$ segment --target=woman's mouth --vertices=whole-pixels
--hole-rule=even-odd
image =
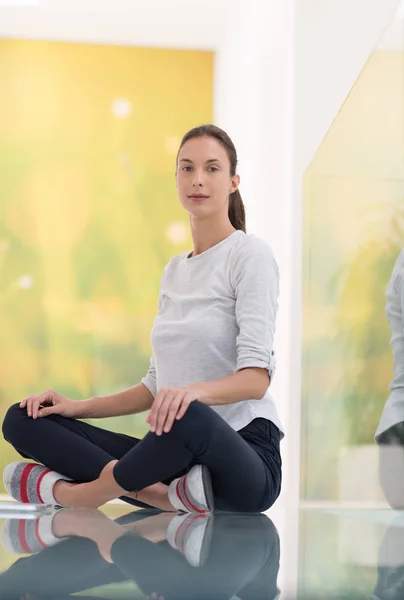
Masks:
[[[200,202],[208,198],[209,197],[203,194],[193,194],[188,197],[193,201],[198,202]]]

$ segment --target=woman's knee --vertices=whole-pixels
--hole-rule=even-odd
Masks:
[[[195,401],[191,402],[184,416],[187,415],[193,418],[200,417],[205,417],[213,412],[211,408],[198,400],[193,400]]]
[[[20,408],[20,404],[16,403],[9,407],[3,420],[2,427],[2,431],[4,439],[12,444],[13,439],[18,432],[21,421],[21,418],[28,417],[25,409]]]
[[[175,420],[173,426],[172,430],[179,434],[190,431],[197,432],[198,430],[206,432],[206,425],[209,424],[209,428],[214,427],[215,418],[221,418],[208,406],[195,399],[189,406],[183,417],[179,420]]]

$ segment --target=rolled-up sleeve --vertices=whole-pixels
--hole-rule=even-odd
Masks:
[[[155,399],[157,392],[157,385],[156,370],[154,354],[153,352],[150,359],[150,364],[149,369],[146,375],[141,379],[141,383],[142,383],[146,386]]]
[[[146,375],[141,379],[141,383],[143,383],[149,390],[155,399],[157,392],[157,379],[156,366],[154,353],[153,351],[151,355],[149,369]],[[165,274],[165,269],[161,278],[160,284],[160,288],[158,302],[158,312],[160,312],[162,304],[162,298],[161,289]]]
[[[259,238],[254,238],[251,242],[244,244],[237,253],[232,268],[232,279],[236,302],[235,307],[236,318],[239,330],[236,340],[237,362],[236,371],[250,367],[255,367],[267,369],[272,379],[276,366],[276,360],[274,346],[275,325],[278,308],[279,286],[279,270],[273,253],[268,244]]]

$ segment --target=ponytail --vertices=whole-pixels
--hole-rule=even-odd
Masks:
[[[237,230],[241,230],[246,234],[246,225],[245,208],[239,190],[237,190],[229,195],[229,208],[228,213],[229,219],[233,227]]]

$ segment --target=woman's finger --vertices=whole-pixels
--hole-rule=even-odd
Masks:
[[[156,423],[156,434],[161,435],[167,418],[169,409],[173,400],[174,400],[174,396],[170,395],[166,395],[164,402],[161,405],[157,416]]]
[[[28,398],[27,405],[27,412],[28,416],[32,416],[32,406],[34,399],[33,395]]]
[[[34,399],[31,405],[32,417],[34,419],[38,418],[37,417],[38,409],[39,406],[38,399],[39,398]]]
[[[42,403],[40,399],[40,397],[37,397],[32,404],[32,418],[35,419],[38,417],[38,413],[40,408],[40,406]]]
[[[34,394],[22,399],[24,400],[20,403],[20,407],[23,408],[28,407],[29,401],[38,396],[36,395],[38,394]]]
[[[185,414],[190,404],[193,400],[191,400],[187,397],[185,397],[182,402],[177,414],[176,417],[177,420],[181,419]]]
[[[28,397],[24,400],[25,404],[22,407],[26,406],[28,416],[31,416],[36,419],[38,415],[39,406],[42,404],[47,403],[53,404],[52,397],[52,393],[48,391],[41,394],[35,394]]]
[[[171,430],[173,424],[179,412],[186,397],[186,393],[185,395],[179,396],[175,399],[174,399],[169,408],[166,420],[164,426],[164,432],[167,433]]]
[[[165,400],[160,409],[156,431],[158,435],[162,434],[167,420],[171,411],[174,411],[175,415],[177,413],[179,405],[183,396],[183,392],[179,391],[176,392],[172,392],[167,395]]]
[[[159,413],[162,402],[164,402],[165,394],[165,390],[160,390],[157,394],[152,406],[151,411],[149,415],[150,431],[155,432],[157,424],[157,417]]]

